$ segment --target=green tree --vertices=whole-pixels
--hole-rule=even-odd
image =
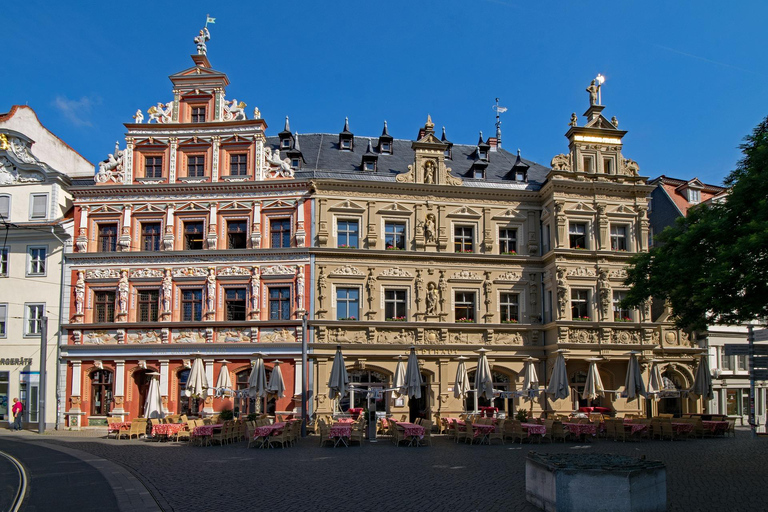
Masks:
[[[668,300],[674,313],[677,326],[703,331],[709,324],[734,324],[768,318],[768,117],[757,126],[740,147],[744,156],[726,179],[725,184],[731,188],[725,202],[705,203],[689,209],[686,217],[677,219],[676,225],[666,228],[656,239],[657,245],[647,253],[640,253],[632,258],[625,283],[631,286],[623,305],[627,307],[638,307],[649,297]]]

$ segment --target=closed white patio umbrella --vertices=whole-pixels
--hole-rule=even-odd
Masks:
[[[696,372],[693,385],[689,393],[692,396],[697,399],[703,397],[708,400],[712,400],[713,398],[712,383],[708,360],[708,355],[703,354],[700,358]]]
[[[652,365],[648,382],[647,391],[648,394],[653,396],[655,400],[660,400],[660,392],[663,390],[664,386],[658,360],[652,360],[653,365]]]
[[[599,396],[604,396],[604,388],[597,367],[597,361],[602,360],[599,358],[589,358],[590,363],[587,375],[585,386],[582,395],[582,399],[589,400],[594,400]]]
[[[624,392],[629,403],[639,396],[647,397],[645,386],[642,378],[640,366],[636,356],[639,352],[630,351],[628,364],[624,387]]]
[[[260,354],[259,354],[252,368],[248,382],[248,394],[251,398],[262,397],[266,396],[266,390],[267,386],[266,375],[264,364]]]
[[[329,391],[328,396],[332,400],[345,396],[349,387],[349,382],[348,373],[346,369],[344,359],[339,346],[337,349],[332,366],[328,386]]]
[[[535,359],[531,357],[527,358],[524,373],[523,391],[526,395],[525,400],[532,400],[538,396],[538,385],[539,385],[537,373],[535,367]]]
[[[406,391],[406,385],[405,368],[402,361],[403,357],[402,355],[397,356],[398,361],[395,370],[393,384],[394,392],[398,397],[404,395]]]
[[[418,399],[422,397],[421,390],[423,383],[417,357],[415,351],[415,347],[411,347],[410,353],[408,358],[405,376],[406,382],[405,389],[405,393],[410,398]]]
[[[557,357],[546,393],[552,396],[553,400],[567,399],[570,395],[570,388],[568,383],[568,379],[564,354],[565,351],[561,349],[556,352],[560,352]]]
[[[192,397],[204,398],[207,396],[209,385],[206,375],[204,365],[201,357],[199,354],[195,356],[184,391],[185,396]]]
[[[493,400],[494,396],[493,387],[493,379],[488,360],[486,354],[488,350],[484,348],[477,350],[480,354],[480,355],[475,375],[475,388],[478,398],[483,397],[489,400]]]
[[[280,368],[281,361],[275,359],[274,365],[275,365],[271,373],[270,379],[267,387],[267,391],[276,395],[280,398],[285,397],[285,387],[284,382]]]
[[[224,360],[221,361],[222,366],[221,366],[216,385],[216,392],[217,396],[231,396],[232,392],[232,383],[230,374],[227,365],[230,361]]]
[[[454,389],[454,397],[458,399],[464,400],[467,394],[470,390],[470,383],[468,377],[468,373],[464,362],[470,358],[463,356],[458,357],[459,363],[457,370]]]
[[[151,377],[149,388],[144,406],[144,417],[153,419],[162,418],[164,415],[162,408],[162,402],[159,389],[159,378],[160,374],[156,372],[150,372],[146,374]]]

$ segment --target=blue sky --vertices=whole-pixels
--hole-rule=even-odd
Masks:
[[[173,99],[168,75],[191,66],[192,40],[209,14],[216,18],[207,52],[213,67],[228,74],[231,83],[226,96],[260,108],[271,135],[281,131],[286,114],[298,133],[339,132],[347,115],[355,135],[378,137],[385,119],[394,138],[413,139],[429,113],[438,128],[445,125],[449,139],[457,143],[476,143],[480,129],[486,137],[494,134],[494,98],[509,109],[502,117],[503,147],[546,165],[555,154],[568,151],[564,135],[571,112],[581,115],[588,106],[587,84],[600,72],[607,78],[602,94],[606,117],[616,116],[626,131],[624,156],[638,161],[642,176],[696,177],[717,185],[737,163],[741,141],[768,113],[768,58],[761,37],[768,14],[767,2],[675,1],[554,1],[520,2],[503,0],[422,2],[392,0],[387,2],[138,2],[15,2],[3,7],[4,67],[0,112],[25,103],[35,109],[44,125],[94,163],[105,157],[124,136],[124,127],[136,110]]]

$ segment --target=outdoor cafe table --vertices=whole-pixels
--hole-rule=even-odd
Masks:
[[[330,427],[329,439],[330,438],[335,440],[334,448],[340,444],[343,444],[346,448],[348,445],[347,440],[351,437],[352,429],[352,424],[337,424]]]
[[[409,439],[409,446],[413,445],[414,441],[416,444],[416,446],[420,446],[420,440],[423,439],[425,432],[425,428],[417,424],[401,422],[397,422],[396,425],[404,430],[404,436]],[[493,428],[491,425],[491,429]]]
[[[338,424],[351,424],[355,422],[355,421],[357,421],[352,418],[339,418],[337,421]]]
[[[219,429],[223,427],[223,424],[212,424],[210,425],[204,425],[196,427],[191,433],[191,437],[212,437],[214,429]]]
[[[674,431],[679,434],[682,433],[689,433],[694,431],[694,425],[690,423],[686,423],[672,422],[672,426]]]
[[[131,424],[130,420],[129,422],[109,422],[108,426],[110,430],[126,430],[130,429]]]
[[[714,434],[724,434],[728,429],[728,421],[702,421],[702,426],[710,431]]]
[[[286,427],[286,422],[277,422],[277,423],[256,427],[254,428],[253,435],[253,439],[257,440],[261,437],[261,443],[258,447],[262,448],[268,445],[269,437],[278,433],[282,431]]]
[[[643,424],[627,422],[624,422],[623,426],[624,426],[625,431],[633,435],[636,433],[641,432],[648,429],[648,424]]]
[[[151,431],[151,436],[160,435],[171,436],[175,435],[184,428],[185,424],[183,423],[168,423],[166,424],[161,424],[153,425]]]
[[[597,425],[590,423],[580,424],[582,423],[563,423],[563,425],[571,434],[583,436],[588,434],[594,436],[597,434]]]
[[[521,423],[522,428],[527,431],[528,436],[535,435],[546,435],[546,425],[527,423]]]

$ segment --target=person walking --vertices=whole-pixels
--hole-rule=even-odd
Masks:
[[[23,405],[18,398],[14,398],[13,401],[12,412],[14,419],[14,421],[11,429],[20,431],[22,428],[22,421]]]

